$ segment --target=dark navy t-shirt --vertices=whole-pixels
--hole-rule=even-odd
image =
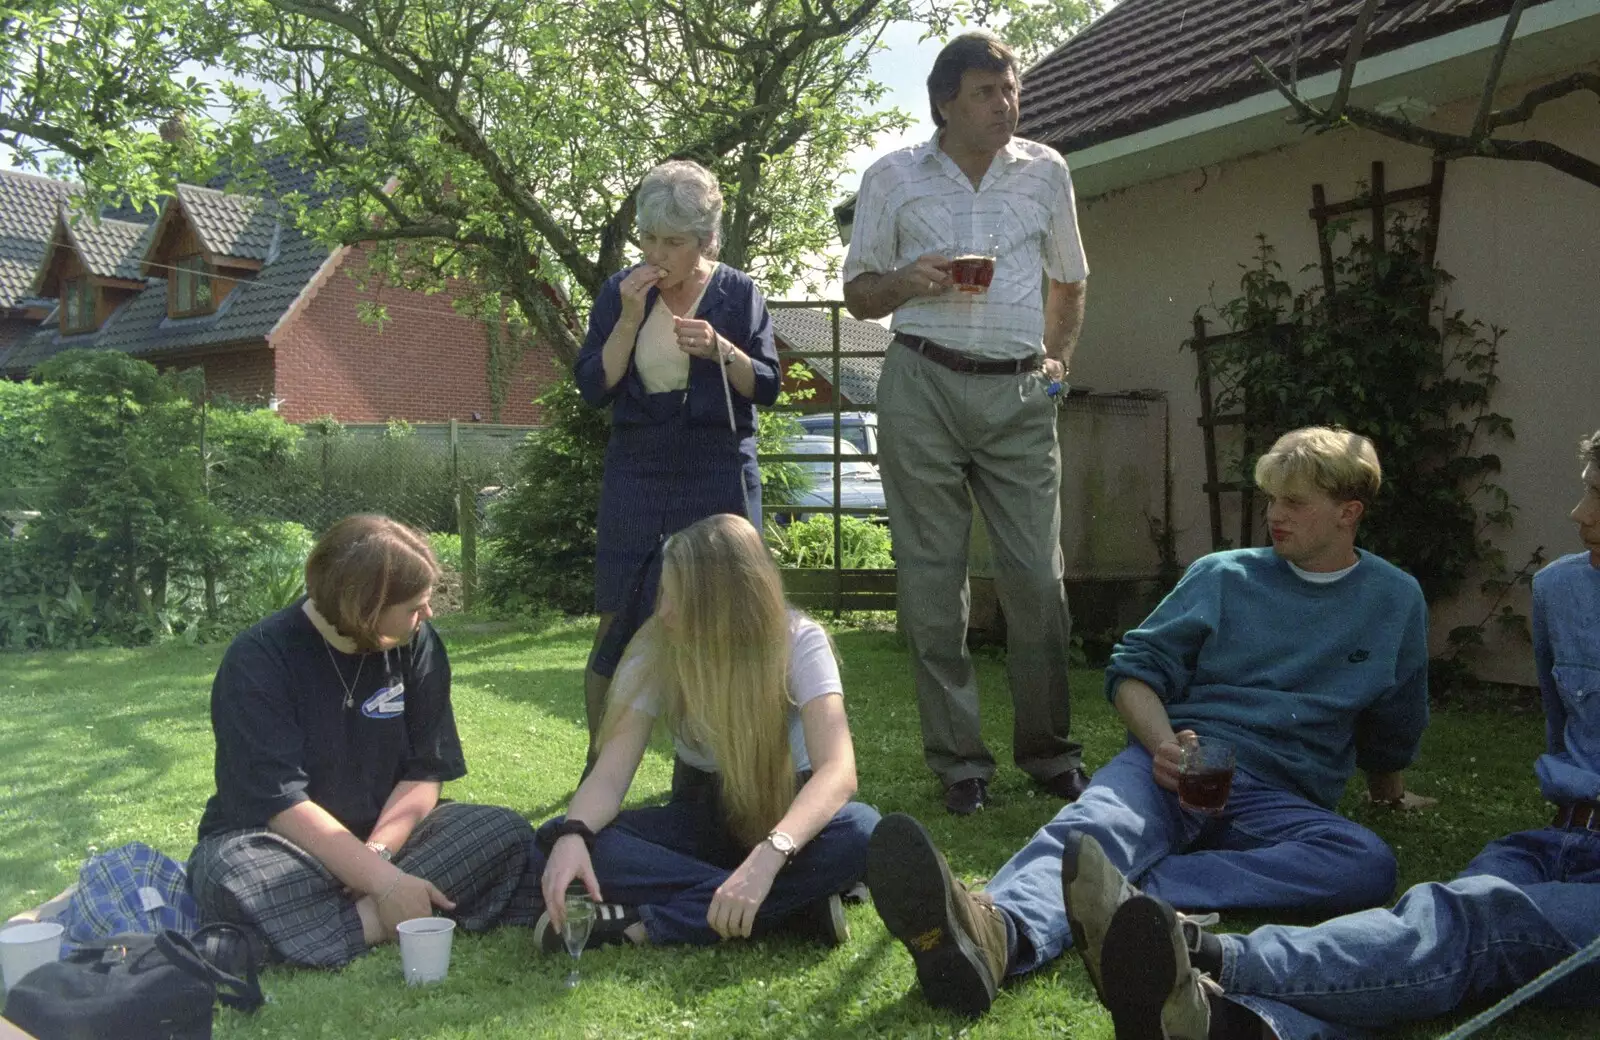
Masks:
[[[450,700],[450,668],[441,640],[425,622],[409,644],[384,652],[346,654],[332,648],[303,613],[303,599],[238,635],[226,652],[213,684],[210,712],[216,741],[215,789],[199,825],[199,837],[234,829],[264,827],[271,817],[303,801],[313,800],[359,838],[366,839],[395,786],[402,781],[449,781],[467,774]]]

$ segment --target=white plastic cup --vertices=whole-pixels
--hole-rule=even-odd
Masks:
[[[37,922],[12,925],[0,932],[0,972],[3,976],[5,987],[9,991],[29,973],[39,967],[59,959],[65,926],[56,922]]]
[[[403,972],[407,985],[416,985],[440,981],[447,976],[455,921],[439,917],[423,917],[401,922],[397,927],[401,952]]]

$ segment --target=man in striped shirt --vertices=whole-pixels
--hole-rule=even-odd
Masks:
[[[995,764],[980,735],[976,677],[964,643],[968,618],[967,555],[973,497],[987,521],[995,565],[995,584],[1008,625],[1008,667],[1015,712],[1014,758],[1045,789],[1072,802],[1087,784],[1079,744],[1071,739],[1067,673],[1069,625],[1060,546],[1060,464],[1055,412],[1082,323],[1087,269],[1076,222],[1073,190],[1066,163],[1053,149],[1012,136],[1019,114],[1016,58],[989,33],[970,33],[950,42],[936,60],[927,84],[937,133],[928,142],[898,150],[874,163],[863,176],[844,274],[846,304],[856,318],[873,319],[892,313],[895,334],[878,387],[880,456],[897,564],[900,620],[911,647],[926,761],[945,787],[946,808],[961,816],[983,807]],[[960,291],[952,280],[952,260],[972,254],[994,258],[987,292]]]

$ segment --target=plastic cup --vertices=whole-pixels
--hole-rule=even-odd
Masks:
[[[397,926],[405,980],[409,986],[440,981],[447,977],[455,922],[449,918],[426,917],[404,921]]]
[[[9,991],[29,973],[39,967],[59,959],[64,931],[64,926],[56,922],[39,922],[11,925],[0,932],[0,972],[3,976],[5,987]]]

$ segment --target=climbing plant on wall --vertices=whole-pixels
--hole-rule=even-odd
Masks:
[[[1514,437],[1512,421],[1492,408],[1503,330],[1449,307],[1450,274],[1426,260],[1424,234],[1418,222],[1400,214],[1380,244],[1339,224],[1328,232],[1348,243],[1333,259],[1332,293],[1319,284],[1298,291],[1287,279],[1265,235],[1240,281],[1240,295],[1203,313],[1225,326],[1229,334],[1208,340],[1205,356],[1219,413],[1241,413],[1255,451],[1238,453],[1232,461],[1236,479],[1249,481],[1257,456],[1282,432],[1307,425],[1340,425],[1374,439],[1384,468],[1383,491],[1361,527],[1360,544],[1416,576],[1430,602],[1456,593],[1471,579],[1495,602],[1484,622],[1452,632],[1451,660],[1482,640],[1483,630],[1491,622],[1525,632],[1526,619],[1504,602],[1508,583],[1530,579],[1532,566],[1511,575],[1493,536],[1512,527],[1516,507],[1497,479],[1501,464],[1495,446]]]

